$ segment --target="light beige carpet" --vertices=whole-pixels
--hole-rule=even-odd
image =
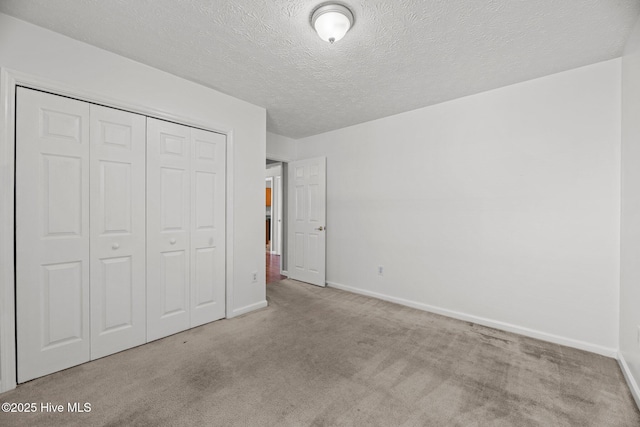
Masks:
[[[287,280],[267,286],[270,307],[235,319],[219,321],[21,385],[16,390],[0,395],[0,401],[66,404],[70,402],[91,402],[91,413],[0,414],[0,426],[110,425],[115,426],[174,426],[187,425],[236,426],[576,426],[640,426],[640,416],[615,360],[451,319],[333,289],[323,289]]]

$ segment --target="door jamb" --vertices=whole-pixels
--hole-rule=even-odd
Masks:
[[[289,275],[288,271],[283,268],[284,264],[285,256],[287,256],[288,247],[285,243],[289,237],[285,235],[285,228],[286,228],[288,233],[288,227],[284,226],[287,209],[285,202],[285,198],[288,204],[288,195],[283,194],[288,190],[284,187],[285,177],[284,179],[285,169],[284,165],[296,160],[284,156],[268,154],[267,152],[266,159],[280,162],[282,167],[281,184],[280,198],[281,202],[280,211],[280,217],[282,221],[280,228],[280,249],[281,247],[280,256],[280,274],[288,277]]]

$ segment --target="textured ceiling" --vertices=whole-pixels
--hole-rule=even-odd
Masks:
[[[267,108],[268,130],[288,137],[299,138],[394,114],[620,56],[626,39],[640,11],[639,0],[340,0],[354,11],[356,23],[344,39],[331,46],[319,39],[309,24],[310,13],[323,0],[0,0],[0,11]]]

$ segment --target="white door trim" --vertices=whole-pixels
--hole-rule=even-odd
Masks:
[[[233,259],[233,200],[233,170],[234,134],[233,129],[213,121],[201,121],[167,111],[161,111],[147,105],[127,102],[111,98],[108,94],[81,90],[53,81],[7,68],[0,68],[0,393],[16,388],[15,303],[14,215],[15,205],[14,195],[15,157],[14,143],[15,139],[15,100],[16,86],[23,86],[106,106],[224,134],[227,136],[226,165],[226,304],[226,317],[231,318],[238,314],[233,312]]]
[[[273,177],[273,186],[272,191],[274,208],[272,212],[272,222],[273,226],[272,239],[275,242],[272,246],[272,253],[281,256],[282,248],[282,175],[277,175]],[[281,171],[282,167],[280,167]]]

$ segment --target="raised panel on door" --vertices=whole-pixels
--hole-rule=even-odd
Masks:
[[[145,210],[146,118],[140,115],[91,104],[91,270],[91,358],[95,359],[142,344],[146,341],[146,295]]]
[[[41,288],[43,317],[42,332],[42,351],[81,341],[83,337],[83,323],[82,319],[84,310],[83,303],[83,275],[81,262],[62,262],[42,266],[43,279]]]
[[[145,307],[136,307],[134,288],[137,284],[134,278],[132,255],[122,257],[112,257],[100,259],[100,267],[94,267],[100,277],[99,282],[92,283],[95,287],[91,298],[98,298],[100,302],[98,310],[92,310],[92,314],[95,316],[93,324],[97,329],[97,334],[93,334],[93,339],[99,339],[100,335],[112,334],[133,329],[135,323],[133,311]],[[96,350],[93,344],[92,353]],[[144,322],[141,327],[144,332]]]
[[[293,245],[292,245],[294,257],[294,261],[293,265],[296,270],[304,271],[306,267],[306,261],[305,252],[306,254],[305,245],[305,234],[301,232],[295,232],[294,234]]]
[[[188,311],[187,294],[188,287],[186,269],[186,263],[187,255],[185,250],[161,252],[161,295],[162,301],[161,314],[161,318],[167,318],[176,315],[181,315]]]
[[[225,317],[225,210],[226,136],[197,129],[191,129],[191,146],[193,147],[191,169],[192,198],[191,203],[191,244],[190,248],[191,264],[190,276],[191,280],[191,328]]]
[[[160,167],[160,211],[161,215],[160,230],[165,233],[176,232],[187,232],[187,226],[188,214],[185,210],[185,205],[188,201],[188,193],[183,192],[184,188],[189,181],[189,170],[182,167]]]
[[[155,340],[189,328],[190,324],[190,253],[191,171],[191,133],[188,127],[155,119],[147,118],[147,316],[147,341]]]
[[[288,186],[289,203],[288,220],[288,267],[289,277],[298,280],[325,287],[326,232],[326,158],[321,157],[293,162],[289,163]]]
[[[29,89],[19,87],[17,91],[16,112],[16,300],[18,379],[19,383],[85,362],[90,359],[89,298],[89,104]]]
[[[295,168],[296,182],[294,186],[294,190],[292,199],[292,203],[295,210],[294,220],[296,225],[293,234],[293,245],[291,245],[291,249],[294,256],[294,263],[292,263],[294,271],[294,276],[298,271],[298,274],[304,274],[307,268],[307,259],[306,234],[304,229],[306,224],[308,212],[306,202],[305,204],[306,187],[304,184],[304,166],[299,166]]]
[[[43,188],[43,223],[46,237],[80,236],[82,232],[82,217],[83,213],[82,200],[82,187],[83,183],[82,168],[83,159],[73,156],[49,154],[41,153],[42,175],[41,184]]]

